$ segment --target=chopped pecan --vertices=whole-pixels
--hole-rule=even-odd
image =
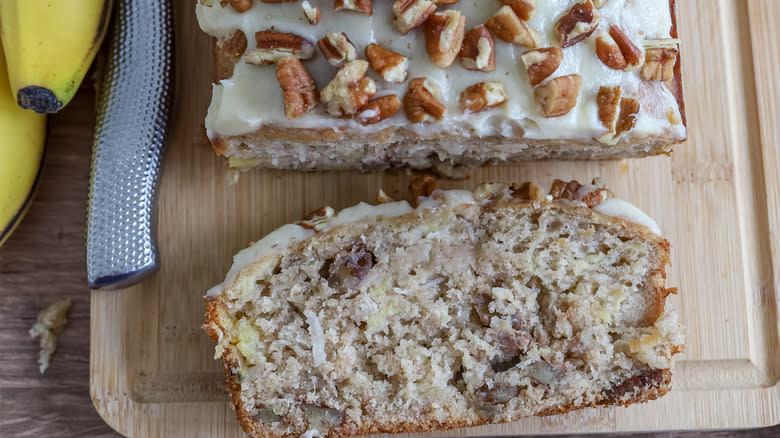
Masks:
[[[329,33],[317,42],[319,49],[332,66],[340,67],[346,62],[355,60],[357,57],[357,51],[345,33],[342,32],[338,33]]]
[[[276,68],[276,76],[281,88],[283,92],[284,108],[284,114],[287,119],[294,119],[299,117],[313,108],[319,102],[319,94],[310,75],[298,58],[289,56],[278,61]]]
[[[545,199],[545,194],[543,189],[535,183],[531,182],[525,182],[518,186],[514,185],[511,186],[512,195],[514,198],[522,200],[529,200],[533,201]]]
[[[617,70],[622,70],[627,66],[627,62],[620,48],[612,37],[607,32],[602,32],[596,39],[596,45],[595,43],[597,57],[601,60],[603,64],[612,69]]]
[[[225,41],[221,44],[221,48],[234,62],[239,60],[246,50],[248,43],[245,33],[240,30],[236,30],[231,38]]]
[[[505,196],[507,189],[506,184],[500,183],[490,183],[486,184],[482,184],[475,189],[472,195],[477,202],[488,202],[500,199]],[[485,299],[478,297],[477,304],[481,303]],[[481,317],[480,309],[475,307],[478,313]]]
[[[239,13],[245,12],[251,8],[252,4],[252,0],[229,0],[229,3],[234,10]]]
[[[356,110],[366,104],[377,91],[376,85],[372,79],[364,77],[368,68],[368,62],[363,60],[356,60],[345,63],[322,92],[322,101],[327,104],[327,110],[329,114],[336,116],[342,116],[355,114]]]
[[[532,86],[536,86],[556,71],[560,65],[563,59],[563,52],[560,48],[554,47],[531,50],[522,55],[521,58],[526,67],[530,82]]]
[[[662,47],[656,48],[647,48],[645,62],[641,70],[641,77],[646,80],[651,81],[666,82],[674,79],[674,68],[676,64],[679,52],[675,49]]]
[[[394,14],[393,23],[394,28],[399,32],[404,35],[416,27],[421,25],[436,9],[436,4],[430,0],[396,0],[391,8]]]
[[[454,61],[461,49],[463,41],[465,29],[465,18],[459,11],[453,10],[449,10],[442,13],[435,13],[429,16],[424,25],[424,32],[426,43],[426,50],[434,64],[443,69],[448,68]]]
[[[373,9],[372,4],[372,0],[335,0],[334,5],[334,11],[342,11],[342,10],[359,12],[368,15],[372,15]]]
[[[304,0],[301,4],[304,14],[308,20],[310,24],[315,25],[319,23],[321,15],[319,7],[313,7],[308,1]]]
[[[597,55],[602,62],[609,67],[616,70],[633,71],[640,67],[644,61],[644,53],[614,24],[609,26],[609,37],[605,34],[600,35],[596,41],[596,51]]]
[[[565,199],[570,201],[574,200],[577,192],[580,189],[581,185],[578,181],[574,180],[567,182],[559,179],[555,179],[552,184],[549,194],[555,199]]]
[[[359,123],[364,125],[375,124],[392,116],[400,110],[401,103],[397,96],[393,94],[375,98],[369,101],[358,110],[355,116]]]
[[[446,111],[446,107],[437,99],[440,94],[437,86],[424,78],[415,78],[409,81],[409,88],[403,99],[403,104],[408,120],[413,123],[431,122],[442,119]]]
[[[602,86],[597,96],[598,112],[599,119],[608,130],[608,133],[598,140],[608,144],[616,143],[624,133],[628,132],[635,127],[637,121],[640,108],[640,103],[637,99],[630,97],[623,97],[622,90],[619,86],[608,87]]]
[[[520,20],[513,10],[508,6],[503,6],[498,12],[490,17],[485,24],[490,31],[500,39],[510,43],[527,47],[532,49],[538,47],[541,43],[541,39],[538,33],[526,22]]]
[[[387,81],[393,83],[402,83],[406,78],[409,63],[408,58],[400,54],[375,44],[369,44],[365,50],[365,55],[371,67]]]
[[[335,211],[332,207],[324,206],[310,213],[301,220],[296,223],[305,228],[317,231],[321,231],[335,215]]]
[[[568,76],[557,77],[544,84],[535,88],[535,97],[542,109],[544,114],[548,118],[559,117],[569,113],[576,105],[582,81],[581,77],[577,74],[567,75]]]
[[[507,97],[502,83],[497,81],[489,81],[487,82],[481,82],[468,87],[461,93],[459,102],[460,106],[464,113],[477,113],[500,105],[506,102]]]
[[[630,97],[622,97],[620,104],[620,112],[616,123],[615,130],[616,137],[628,132],[636,126],[637,121],[640,108],[640,104],[637,99]]]
[[[600,188],[597,189],[584,194],[580,200],[582,202],[586,204],[590,209],[600,204],[606,199],[606,195],[607,193],[606,189]]]
[[[466,33],[463,40],[463,44],[459,55],[462,66],[467,69],[488,72],[495,70],[495,60],[496,56],[495,49],[495,43],[487,27],[483,25],[479,25]]]
[[[389,196],[380,188],[376,196],[376,204],[380,205],[388,203],[395,202],[390,196]]]
[[[268,30],[256,32],[255,37],[257,44],[257,48],[246,53],[244,57],[247,63],[258,65],[266,65],[273,64],[284,58],[291,56],[302,59],[308,59],[312,57],[314,53],[314,43],[303,37],[292,33],[283,33]]]
[[[413,201],[415,201],[421,197],[430,197],[434,191],[438,190],[438,185],[435,179],[428,175],[423,175],[413,179],[409,186],[409,191],[412,196]]]
[[[602,124],[607,128],[609,133],[615,133],[615,123],[617,119],[620,106],[620,102],[622,97],[622,89],[618,86],[601,86],[597,95],[598,117]]]
[[[576,4],[563,15],[556,23],[555,28],[563,48],[569,47],[582,41],[594,32],[599,25],[600,17],[591,0],[585,0]]]
[[[536,5],[536,0],[501,0],[503,4],[508,6],[512,8],[516,15],[522,20],[526,21],[533,17],[535,11]]]
[[[612,24],[609,28],[609,33],[620,49],[626,61],[627,65],[623,70],[628,71],[634,71],[642,65],[644,61],[644,55],[641,49],[638,48],[616,25]]]

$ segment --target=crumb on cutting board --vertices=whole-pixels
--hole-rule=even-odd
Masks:
[[[40,337],[40,350],[39,361],[41,375],[48,368],[51,356],[56,351],[57,338],[57,334],[68,322],[67,315],[71,305],[71,299],[65,299],[54,302],[40,312],[38,316],[37,321],[29,331],[30,336],[34,338]]]

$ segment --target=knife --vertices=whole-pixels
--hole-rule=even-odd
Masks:
[[[94,290],[111,290],[125,288],[141,281],[158,270],[160,262],[156,239],[155,197],[173,94],[173,16],[171,0],[117,0],[115,5],[107,64],[99,93],[97,123],[94,137],[87,216],[86,257],[88,286]]]

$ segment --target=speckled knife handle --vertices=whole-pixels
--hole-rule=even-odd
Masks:
[[[156,239],[155,197],[173,92],[173,31],[172,0],[115,0],[113,21],[107,66],[100,90],[96,131],[94,140],[87,219],[87,270],[89,286],[93,289],[121,289],[137,283],[158,269],[159,261]]]

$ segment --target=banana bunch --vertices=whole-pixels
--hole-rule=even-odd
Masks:
[[[0,0],[0,39],[2,46],[0,53],[0,246],[9,237],[31,205],[43,161],[46,132],[46,116],[40,114],[55,113],[69,102],[79,87],[102,42],[110,18],[111,0]]]
[[[6,240],[25,214],[31,204],[43,159],[46,128],[46,116],[37,114],[19,108],[10,88],[3,51],[0,49],[0,246]]]
[[[111,0],[0,0],[0,36],[4,45],[11,88],[19,106],[43,114],[57,112],[70,101],[78,89],[102,42],[110,18]]]

